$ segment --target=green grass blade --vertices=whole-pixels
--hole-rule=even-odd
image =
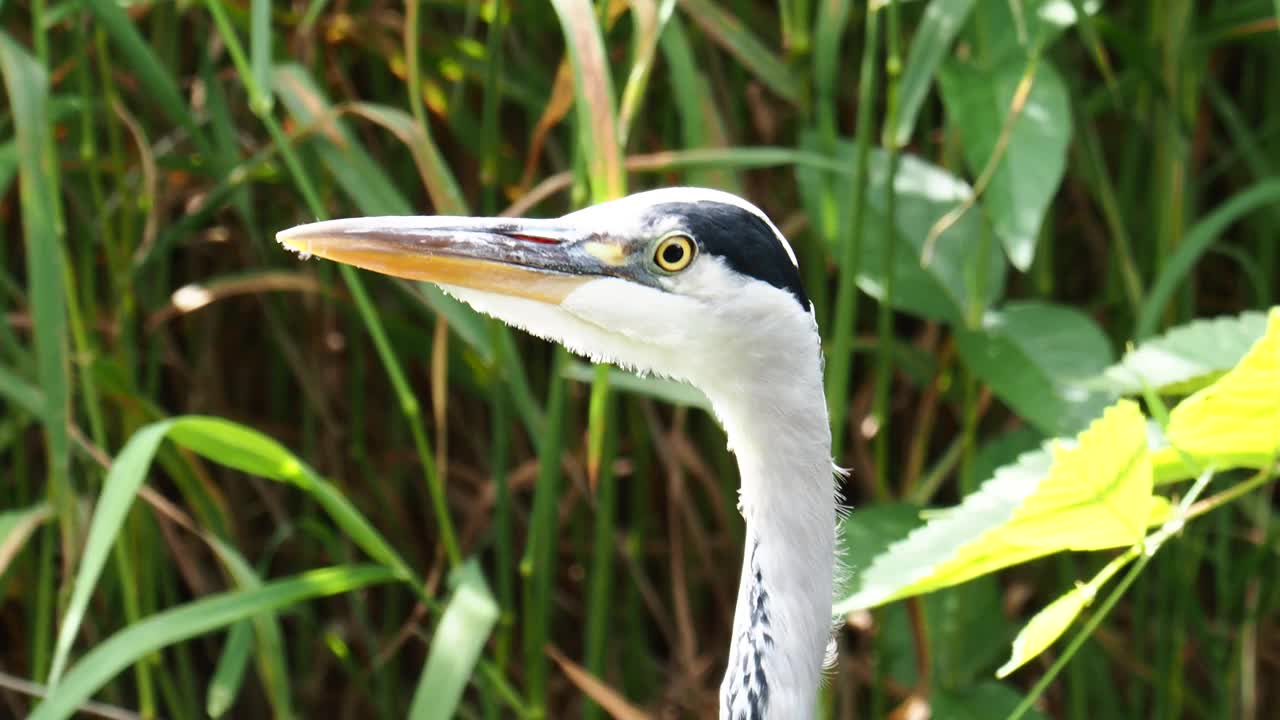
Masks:
[[[561,24],[574,73],[574,84],[579,125],[579,143],[586,158],[593,199],[598,202],[618,197],[625,193],[625,177],[619,142],[617,117],[609,67],[595,14],[589,0],[551,0]]]
[[[0,394],[30,414],[42,418],[46,410],[44,396],[38,388],[25,380],[8,368],[0,365]]]
[[[69,405],[71,396],[67,347],[67,315],[63,279],[61,212],[48,111],[49,80],[45,69],[7,34],[0,32],[0,69],[12,115],[18,151],[20,198],[28,288],[27,300],[34,325],[37,374],[44,401],[39,415],[43,421],[48,461],[48,493],[59,522],[64,553],[73,558],[76,550],[74,495],[70,475]]]
[[[921,108],[932,84],[939,66],[973,7],[975,0],[931,0],[920,23],[916,28],[901,79],[899,114],[892,130],[894,142],[900,146],[906,145],[910,140]]]
[[[416,588],[421,587],[411,569],[367,519],[334,487],[322,478],[276,441],[251,428],[217,417],[187,416],[173,421],[169,434],[173,441],[218,463],[264,477],[293,484],[308,492],[328,513],[349,539],[376,560],[391,568],[400,579],[410,581]]]
[[[250,658],[253,638],[252,627],[248,621],[239,621],[233,625],[228,634],[226,643],[220,656],[207,690],[205,711],[210,718],[218,718],[224,715],[232,706],[239,695],[246,667]]]
[[[1220,234],[1230,225],[1247,214],[1259,209],[1271,207],[1280,201],[1280,178],[1257,183],[1223,203],[1195,224],[1187,233],[1172,255],[1166,261],[1141,308],[1134,333],[1136,339],[1145,339],[1155,332],[1168,302],[1186,279],[1205,252],[1217,241]]]
[[[133,435],[113,463],[102,486],[80,562],[70,600],[62,620],[56,641],[54,658],[47,682],[51,688],[58,686],[89,601],[116,538],[158,448],[173,422],[165,420],[146,426]]]
[[[199,130],[190,108],[184,101],[174,78],[142,36],[122,5],[114,0],[83,0],[82,4],[91,12],[129,64],[138,74],[138,80],[146,95],[171,121],[187,130],[198,147],[203,151],[207,150],[207,140]]]
[[[295,605],[310,599],[347,593],[370,585],[391,582],[396,576],[384,566],[337,566],[310,571],[293,577],[268,583],[259,588],[220,593],[153,615],[120,631],[93,648],[67,674],[57,689],[34,709],[28,720],[59,720],[70,717],[80,704],[120,672],[152,652],[263,613]]]
[[[270,77],[272,65],[272,52],[271,39],[272,33],[271,18],[272,0],[252,0],[250,10],[250,61],[251,73],[254,80],[253,87],[258,91],[250,98],[255,114],[261,115],[271,112],[273,99],[271,92]]]
[[[723,47],[749,70],[776,95],[794,106],[804,106],[806,84],[795,76],[781,57],[770,49],[761,41],[737,18],[710,0],[681,0],[680,7],[703,31],[710,39]]]
[[[454,589],[434,633],[430,651],[411,704],[409,716],[412,720],[446,720],[457,716],[457,710],[462,694],[498,618],[499,609],[486,584],[480,567],[472,560],[459,567],[451,579]]]

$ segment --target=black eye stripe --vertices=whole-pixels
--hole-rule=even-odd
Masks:
[[[801,281],[800,274],[779,237],[770,225],[753,212],[733,204],[704,200],[692,202],[674,202],[655,205],[651,210],[653,219],[677,217],[701,250],[721,258],[730,268],[739,273],[762,281],[792,294],[807,313],[811,305]]]

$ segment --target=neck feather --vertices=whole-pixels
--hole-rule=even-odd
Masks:
[[[785,363],[771,362],[758,366],[759,372],[733,376],[740,380],[703,387],[726,431],[740,468],[742,509],[746,522],[746,540],[728,669],[721,686],[720,717],[724,720],[757,720],[812,717],[831,628],[837,500],[834,484],[829,426],[821,378],[821,363],[815,338],[812,357],[790,356]]]

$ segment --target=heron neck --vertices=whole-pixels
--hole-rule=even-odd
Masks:
[[[831,608],[835,555],[836,491],[834,486],[829,425],[821,378],[821,363],[815,338],[813,353],[798,363],[794,353],[785,364],[765,363],[761,373],[770,377],[750,377],[730,388],[704,388],[724,426],[740,468],[742,512],[746,521],[746,537],[728,669],[721,686],[721,719],[812,718],[831,626]]]

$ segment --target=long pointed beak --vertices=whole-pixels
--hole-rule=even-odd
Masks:
[[[547,220],[437,216],[383,216],[324,221],[297,226],[277,233],[277,241],[305,257],[313,255],[393,276],[493,292],[557,305],[577,287],[595,278],[617,274],[624,260],[619,245],[596,238],[593,233],[565,220]]]

